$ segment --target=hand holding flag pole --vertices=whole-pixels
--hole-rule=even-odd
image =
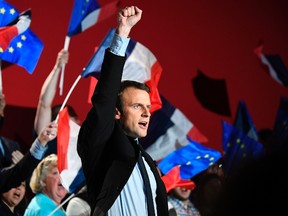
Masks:
[[[63,92],[64,78],[65,64],[63,64],[62,67],[62,69],[60,77],[59,86],[60,92],[60,96],[62,96]],[[67,51],[68,51],[68,49],[70,41],[70,37],[68,36],[66,36],[64,44],[64,50]]]

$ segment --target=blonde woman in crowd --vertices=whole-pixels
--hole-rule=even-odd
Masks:
[[[68,191],[62,185],[60,180],[60,176],[58,171],[57,164],[58,159],[56,154],[51,154],[43,159],[38,165],[34,171],[31,178],[30,183],[30,187],[33,193],[36,194],[30,202],[23,216],[48,216],[52,211],[56,210],[53,214],[53,216],[64,216],[66,215],[65,211],[62,207],[58,209],[57,208],[61,203],[62,199],[64,198]]]

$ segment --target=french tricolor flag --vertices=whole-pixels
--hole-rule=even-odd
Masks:
[[[264,65],[267,66],[270,76],[277,82],[282,85],[286,87],[288,87],[288,71],[284,63],[281,58],[278,54],[272,55],[268,55],[263,53],[263,46],[261,43],[254,51],[255,53]]]
[[[79,191],[85,184],[85,178],[83,173],[81,160],[77,152],[77,142],[80,126],[71,120],[70,121],[67,108],[66,107],[61,111],[59,112],[58,125],[57,143],[58,165],[58,170],[60,174],[62,185],[71,193],[75,193]]]
[[[119,0],[113,1],[104,5],[100,5],[97,0],[75,0],[73,9],[71,17],[67,35],[70,37],[78,34],[84,31],[98,22],[100,22],[108,18],[117,12],[119,5]]]
[[[140,82],[145,83],[149,86],[151,91],[150,95],[152,107],[151,112],[153,112],[161,108],[162,104],[160,96],[158,90],[158,84],[163,70],[160,64],[153,53],[146,47],[140,43],[134,40],[130,39],[130,41],[126,53],[127,59],[125,64],[123,73],[122,80],[134,80]],[[90,60],[87,66],[82,73],[81,77],[93,76],[99,78],[100,73],[105,51],[110,45],[114,35],[115,29],[111,28],[103,41]],[[96,84],[90,86],[89,101],[93,92]]]
[[[151,117],[148,130],[146,137],[139,139],[139,141],[141,144],[151,156],[155,160],[160,160],[175,150],[189,144],[191,139],[200,143],[203,143],[208,141],[207,137],[185,116],[183,112],[174,106],[166,99],[161,95],[162,108],[154,112]]]
[[[146,83],[150,88],[150,94],[151,102],[152,106],[151,111],[152,112],[161,108],[162,104],[160,96],[158,90],[158,85],[162,72],[162,67],[154,55],[150,50],[140,43],[130,39],[130,42],[126,52],[127,56],[126,62],[124,66],[124,70],[122,80],[134,80],[139,82]]]

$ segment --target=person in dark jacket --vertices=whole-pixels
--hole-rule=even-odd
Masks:
[[[106,51],[102,65],[101,74],[92,97],[92,102],[93,106],[89,112],[79,131],[78,140],[78,153],[82,161],[83,170],[86,178],[88,197],[91,210],[93,216],[110,216],[114,215],[121,216],[130,216],[153,215],[164,216],[168,215],[168,208],[167,195],[164,183],[162,181],[155,163],[148,153],[146,153],[139,143],[138,139],[146,136],[151,114],[150,112],[151,106],[148,86],[142,83],[128,80],[121,82],[123,70],[125,62],[125,53],[129,40],[129,34],[132,28],[141,18],[142,10],[135,6],[130,6],[120,10],[118,14],[118,24],[111,45]],[[149,178],[150,184],[145,185],[140,170],[140,163],[137,159],[143,159]],[[151,186],[152,196],[152,213],[148,213],[148,195],[144,192],[148,191],[148,186]]]
[[[31,146],[28,152],[24,156],[21,160],[14,165],[6,168],[1,169],[0,174],[0,193],[6,192],[12,188],[19,187],[20,183],[24,181],[31,176],[33,171],[42,159],[47,148],[47,143],[52,140],[56,138],[57,134],[58,124],[54,122],[51,122],[42,130]]]
[[[0,169],[10,166],[11,164],[15,164],[17,161],[23,157],[23,155],[21,152],[20,146],[18,142],[6,137],[5,137],[1,135],[0,138]],[[5,115],[4,113],[6,105],[5,95],[4,94],[0,94],[0,128],[1,130],[4,124]],[[14,157],[13,155],[14,153]]]
[[[12,188],[8,191],[4,193],[1,194],[0,205],[0,215],[3,216],[21,216],[25,213],[23,212],[22,212],[21,208],[18,208],[19,204],[20,206],[21,201],[25,200],[24,197],[25,197],[26,187],[25,181],[23,181],[20,185],[14,188]]]

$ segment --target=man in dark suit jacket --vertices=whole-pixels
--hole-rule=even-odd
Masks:
[[[29,150],[19,162],[12,166],[7,167],[0,170],[0,193],[6,192],[12,188],[19,186],[21,183],[23,181],[30,177],[33,171],[36,167],[43,157],[45,152],[47,149],[47,143],[52,140],[56,138],[58,125],[52,122],[47,125],[40,133],[31,146]]]
[[[13,162],[12,159],[12,152],[18,151],[20,155],[20,145],[16,141],[0,136],[0,169],[10,166]],[[1,129],[4,123],[4,110],[6,105],[5,96],[2,94],[0,94],[0,127]]]
[[[167,193],[158,171],[156,165],[152,159],[143,149],[138,142],[138,138],[146,136],[151,114],[150,113],[151,104],[149,94],[149,89],[145,84],[132,81],[121,82],[122,75],[125,62],[125,51],[129,42],[129,34],[131,29],[141,18],[142,10],[135,6],[123,8],[118,14],[118,25],[113,39],[110,48],[106,50],[101,72],[101,76],[98,82],[92,97],[92,103],[93,105],[81,127],[78,137],[78,152],[81,159],[84,172],[86,179],[89,202],[93,216],[111,215],[124,216],[155,215],[164,216],[168,215]],[[137,161],[141,152],[149,178],[153,197],[153,205],[155,214],[148,214],[147,205],[146,191]]]
[[[2,148],[0,152],[0,169],[10,166],[12,163],[13,165],[12,157],[12,153],[15,151],[19,151],[20,153],[20,147],[18,143],[17,142],[7,138],[0,136],[0,148]]]

